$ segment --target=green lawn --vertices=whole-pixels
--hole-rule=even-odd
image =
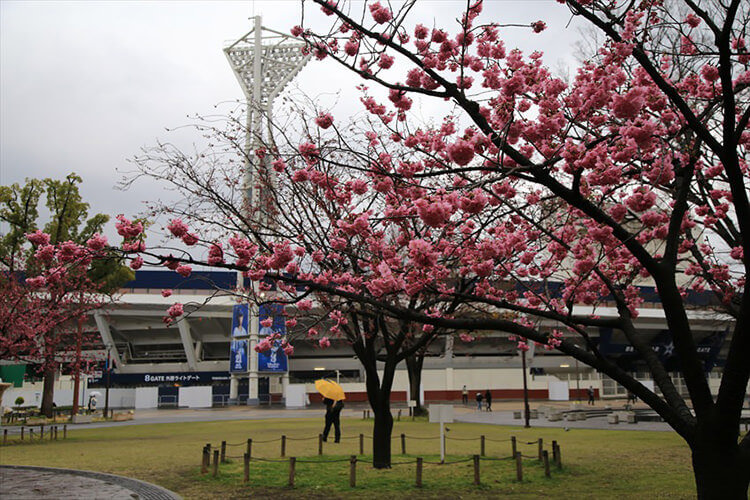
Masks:
[[[250,496],[285,498],[402,498],[407,495],[422,498],[493,497],[515,496],[521,498],[694,498],[694,485],[688,448],[675,433],[662,432],[526,429],[476,424],[451,424],[447,449],[449,462],[465,459],[479,452],[479,436],[485,434],[487,457],[510,457],[509,437],[514,434],[520,444],[542,438],[550,451],[552,439],[560,443],[563,466],[562,471],[553,470],[551,479],[545,478],[541,464],[533,459],[524,460],[524,483],[515,482],[515,463],[509,460],[481,462],[481,486],[473,486],[473,465],[471,461],[445,465],[425,464],[423,474],[423,488],[415,488],[415,463],[396,465],[390,470],[374,470],[368,463],[371,443],[365,440],[365,455],[358,458],[356,491],[349,489],[349,456],[359,452],[358,434],[372,435],[372,421],[349,419],[343,421],[344,438],[341,444],[325,443],[323,457],[318,457],[317,439],[298,439],[316,437],[322,428],[320,419],[281,419],[148,425],[82,430],[69,427],[68,440],[33,444],[13,444],[0,448],[0,463],[78,468],[131,476],[161,485],[187,498],[234,498]],[[412,462],[418,455],[430,462],[439,461],[439,440],[415,438],[438,435],[438,425],[418,422],[395,422],[393,445],[393,463]],[[288,436],[286,455],[298,457],[295,490],[288,489],[288,462],[251,461],[251,482],[247,485],[242,484],[244,443],[249,436],[254,439],[253,456],[280,460],[280,441],[260,443],[283,435]],[[235,458],[221,466],[218,478],[200,475],[201,450],[206,443],[217,445],[223,440],[236,445],[228,447],[227,455]],[[400,433],[413,438],[407,440],[407,456],[400,455]],[[535,456],[537,447],[536,443],[518,447],[526,455]],[[304,460],[329,460],[348,459],[340,462],[310,463]]]

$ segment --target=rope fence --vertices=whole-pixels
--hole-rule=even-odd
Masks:
[[[20,432],[16,434],[9,434],[9,428],[3,428],[2,441],[2,446],[25,444],[36,444],[54,441],[61,439],[67,439],[67,423],[61,426],[57,425],[47,425],[41,424],[37,426],[20,426]]]
[[[217,447],[208,442],[202,449],[201,474],[207,474],[211,468],[212,477],[219,477],[219,464],[227,462],[227,459],[242,459],[244,470],[244,483],[249,482],[251,462],[274,463],[288,463],[288,485],[294,488],[297,463],[312,464],[342,463],[349,462],[349,487],[356,487],[356,475],[358,455],[351,455],[347,458],[311,458],[285,457],[286,440],[303,441],[318,439],[318,456],[322,455],[323,434],[314,437],[288,437],[283,435],[278,438],[259,441],[248,438],[245,443],[228,443],[224,441]],[[516,481],[523,482],[523,464],[524,460],[543,464],[545,477],[551,478],[549,450],[544,449],[542,439],[531,441],[518,441],[514,435],[507,439],[489,439],[483,435],[478,437],[454,437],[453,440],[466,441],[479,440],[482,453],[449,461],[428,461],[421,457],[411,460],[392,461],[389,466],[415,465],[415,487],[423,487],[423,465],[430,465],[442,467],[473,462],[473,485],[481,485],[481,462],[515,461]],[[252,456],[252,443],[269,443],[281,441],[281,459]],[[511,442],[512,452],[511,456],[497,457],[485,457],[485,441],[502,442]],[[401,440],[402,454],[406,455],[406,439],[420,440],[439,439],[439,436],[409,436],[403,434],[393,437]],[[562,468],[560,445],[552,440],[552,462],[558,470]],[[538,455],[529,455],[517,450],[519,445],[526,446],[537,445]],[[226,447],[247,446],[243,455],[226,455]],[[359,439],[360,455],[364,455],[363,448],[364,433],[357,436],[347,436],[340,439]]]

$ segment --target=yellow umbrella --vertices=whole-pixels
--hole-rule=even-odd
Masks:
[[[345,394],[343,389],[338,383],[325,379],[315,380],[315,385],[318,392],[326,398],[336,401],[343,400],[345,399]]]

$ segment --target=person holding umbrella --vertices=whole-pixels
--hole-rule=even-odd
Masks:
[[[339,443],[341,438],[340,413],[344,406],[343,400],[346,398],[342,387],[338,384],[328,380],[322,379],[315,382],[316,388],[324,397],[323,401],[326,407],[325,424],[322,436],[323,441],[326,441],[332,424],[334,428],[334,435],[335,443]]]

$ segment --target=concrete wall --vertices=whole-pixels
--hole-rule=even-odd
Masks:
[[[135,409],[141,409],[156,408],[158,405],[158,387],[141,387],[135,389]]]
[[[212,388],[209,386],[194,386],[192,387],[180,387],[178,395],[178,407],[201,408],[212,407]]]
[[[23,406],[32,407],[37,407],[41,405],[42,397],[41,387],[35,387],[40,384],[28,384],[32,387],[15,388],[7,389],[3,395],[2,404],[5,407],[15,406],[15,401],[18,396],[25,398]],[[133,408],[135,403],[135,389],[125,388],[127,389],[110,389],[109,400],[111,408]],[[64,389],[56,388],[54,392],[53,401],[58,406],[72,406],[73,402],[73,389]],[[97,408],[102,409],[105,404],[106,389],[88,389],[81,390],[79,398],[79,405],[84,408],[87,404],[90,392],[97,392],[102,395],[97,398]]]

